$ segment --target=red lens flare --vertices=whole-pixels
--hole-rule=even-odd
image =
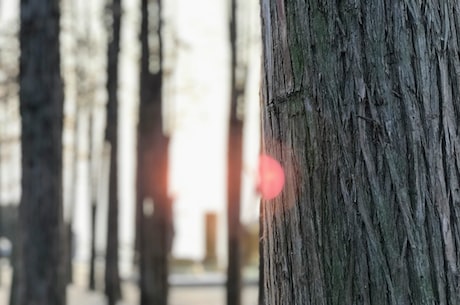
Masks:
[[[261,155],[259,158],[259,168],[258,185],[257,189],[263,199],[270,200],[274,198],[280,194],[283,188],[285,181],[285,176],[284,171],[279,162],[273,158],[267,155]]]

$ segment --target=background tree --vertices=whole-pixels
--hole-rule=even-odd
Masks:
[[[107,242],[106,253],[105,284],[105,292],[108,299],[108,305],[114,305],[121,297],[121,292],[119,272],[119,259],[118,204],[118,131],[118,66],[120,47],[121,7],[121,0],[113,0],[110,5],[111,21],[109,28],[109,41],[107,59],[107,89],[108,95],[107,112],[106,140],[110,145],[109,189]]]
[[[230,0],[230,15],[229,26],[230,48],[230,108],[229,123],[227,173],[227,214],[228,236],[228,258],[226,299],[227,305],[237,305],[241,304],[241,284],[242,253],[241,248],[242,230],[240,217],[241,203],[241,181],[243,157],[243,122],[241,110],[244,96],[245,74],[237,72],[242,72],[241,65],[238,60],[238,13],[237,0]]]
[[[20,92],[20,108],[22,133],[21,138],[22,150],[22,192],[19,213],[19,254],[17,295],[18,304],[23,305],[29,304],[56,305],[66,304],[64,259],[63,254],[62,173],[62,130],[63,108],[63,89],[60,71],[59,35],[60,31],[60,15],[59,0],[32,1],[21,1],[20,28],[20,71],[19,76]]]
[[[89,266],[88,283],[88,287],[91,291],[96,289],[96,229],[97,220],[96,222],[97,210],[97,195],[98,183],[94,176],[96,176],[95,169],[95,156],[92,139],[94,122],[93,121],[94,117],[91,113],[89,120],[90,125],[88,129],[89,144],[89,160],[90,164],[89,169],[89,173],[88,177],[90,184],[89,188],[90,192],[91,208],[90,215],[90,257]]]
[[[460,304],[459,282],[460,200],[459,186],[460,168],[459,14],[460,8],[458,1],[276,1],[262,0],[264,63],[263,110],[263,141],[265,151],[280,160],[286,172],[287,181],[283,193],[276,200],[263,202],[263,243],[265,304],[396,304]]]
[[[75,186],[79,162],[82,153],[78,152],[80,147],[87,143],[87,159],[88,165],[86,178],[88,187],[88,197],[90,209],[90,252],[88,282],[89,289],[94,290],[96,289],[96,218],[98,210],[98,203],[97,196],[100,186],[98,175],[100,171],[97,170],[101,157],[100,146],[104,137],[103,133],[96,132],[97,130],[96,126],[101,106],[97,96],[99,90],[103,87],[95,72],[98,66],[95,62],[99,59],[94,56],[100,52],[98,45],[97,39],[91,28],[90,6],[86,3],[81,13],[77,14],[79,3],[74,3],[73,30],[76,43],[74,51],[75,62],[76,98],[74,127],[74,158],[72,166],[73,181]],[[88,125],[84,139],[85,143],[80,143],[79,138],[80,133],[82,129],[79,122],[86,120]],[[113,125],[113,117],[110,117],[111,130],[118,127]],[[72,197],[73,209],[75,205],[76,197],[74,193]],[[76,193],[76,187],[71,190]],[[118,122],[117,116],[114,123]],[[106,110],[108,105],[104,103]]]
[[[95,122],[97,118],[99,105],[98,104],[96,95],[99,88],[99,82],[94,76],[94,59],[92,58],[97,51],[96,49],[97,43],[91,35],[89,27],[88,20],[86,20],[85,25],[84,34],[80,35],[76,34],[78,43],[75,51],[76,63],[76,91],[77,99],[75,109],[74,132],[75,136],[74,143],[74,151],[72,167],[72,179],[76,184],[79,161],[82,154],[80,151],[83,143],[80,143],[79,136],[82,129],[79,122],[86,119],[88,124],[87,131],[84,141],[87,141],[87,158],[88,166],[86,178],[88,185],[88,195],[90,210],[90,252],[88,282],[89,289],[96,290],[96,226],[97,224],[96,219],[98,203],[97,197],[100,183],[96,177],[98,176],[97,166],[100,161],[100,143],[99,134],[95,132]],[[71,212],[72,216],[76,202],[76,188],[72,188],[73,191]],[[68,233],[72,233],[72,225]],[[72,242],[68,243],[72,248]],[[110,128],[115,128],[115,126],[110,126]],[[110,124],[114,124],[111,120]]]
[[[141,46],[140,98],[138,132],[137,203],[138,242],[140,261],[140,275],[141,305],[166,305],[168,298],[168,258],[172,243],[172,202],[168,195],[168,150],[169,138],[163,133],[162,104],[162,81],[163,77],[162,36],[162,1],[158,0],[154,1],[141,0],[141,32],[140,36]]]

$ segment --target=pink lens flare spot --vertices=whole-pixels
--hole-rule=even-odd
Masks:
[[[284,186],[285,180],[285,176],[284,171],[282,167],[278,161],[271,157],[267,155],[261,155],[259,158],[259,162],[258,185],[257,189],[262,198],[266,200],[269,200],[274,198],[280,194]]]

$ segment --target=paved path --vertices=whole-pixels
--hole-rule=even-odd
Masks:
[[[172,287],[170,291],[170,298],[169,305],[225,305],[225,288],[222,286],[194,286],[192,287]],[[242,305],[257,305],[257,286],[250,285],[244,288],[242,298]],[[133,289],[133,287],[125,286],[124,295],[127,302],[122,304],[125,305],[138,304],[138,295],[137,288]]]
[[[225,305],[225,287],[221,285],[182,285],[178,286],[172,286],[170,290],[170,298],[169,305]],[[104,296],[100,291],[96,292],[89,292],[81,282],[68,287],[68,305],[106,305]],[[131,282],[125,282],[122,287],[124,299],[117,305],[135,305],[139,304],[139,292],[137,287]],[[0,272],[3,275],[0,288],[0,305],[4,305],[8,304],[8,300],[10,281],[10,269],[5,272]],[[243,290],[242,301],[242,305],[257,305],[257,285],[246,285]]]
[[[193,286],[195,287],[172,287],[170,293],[170,305],[225,305],[225,288],[218,286],[204,287]],[[101,292],[91,292],[87,291],[83,288],[75,286],[68,287],[68,305],[105,305],[105,299]],[[137,289],[131,285],[124,285],[123,290],[124,300],[118,303],[118,305],[135,305],[139,304],[138,299],[138,293]],[[254,286],[244,288],[242,305],[257,305],[257,288]],[[4,284],[0,289],[0,304],[4,305],[8,304],[8,287]]]

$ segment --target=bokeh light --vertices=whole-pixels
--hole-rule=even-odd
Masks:
[[[282,167],[278,161],[271,157],[267,155],[261,155],[259,159],[259,163],[258,184],[257,189],[262,198],[266,200],[270,200],[274,198],[280,194],[284,186],[285,180],[285,176],[284,171]]]

